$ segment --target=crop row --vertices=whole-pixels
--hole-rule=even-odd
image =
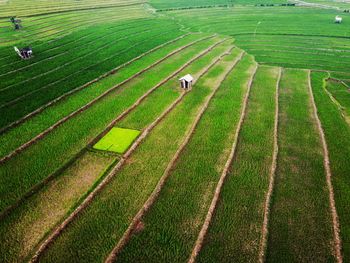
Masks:
[[[37,90],[24,100],[19,101],[15,104],[1,110],[2,114],[8,118],[2,120],[1,126],[8,124],[23,116],[59,96],[75,88],[80,86],[89,81],[139,55],[152,48],[180,35],[182,33],[178,30],[168,31],[168,34],[163,34],[161,28],[152,34],[148,33],[140,34],[136,37],[128,40],[113,47],[107,51],[103,51],[91,57],[86,58],[84,62],[85,68],[80,65],[73,64],[55,72],[55,78],[49,74],[43,75],[39,80],[31,81],[30,89]],[[153,36],[152,41],[148,40],[148,36]],[[47,92],[41,92],[45,90]]]
[[[275,88],[278,76],[278,69],[269,67],[259,66],[253,81],[245,118],[241,130],[239,140],[236,146],[236,152],[225,182],[222,188],[220,199],[206,237],[197,261],[201,262],[218,261],[220,257],[223,261],[252,262],[257,262],[260,251],[261,229],[264,210],[265,196],[268,186],[272,158],[275,116]],[[251,70],[247,66],[243,76],[238,78],[245,86]]]
[[[205,102],[201,108],[192,124],[190,129],[172,158],[168,164],[164,172],[153,191],[141,208],[137,213],[131,222],[129,226],[121,238],[111,252],[107,258],[105,262],[114,262],[118,256],[118,255],[127,243],[135,231],[137,231],[137,227],[142,223],[143,217],[156,201],[164,186],[169,176],[174,165],[179,158],[185,148],[190,140],[196,128],[204,113],[207,109],[210,102],[216,93],[216,92],[221,85],[217,85],[211,94],[206,98]],[[211,68],[215,66],[223,57],[229,55],[234,47],[233,46],[230,50],[223,54],[219,57],[210,65],[203,71],[203,75],[210,71]],[[243,51],[238,59],[236,59],[232,67],[234,67],[238,61],[243,57]]]
[[[19,147],[4,157],[0,159],[0,164],[18,154],[35,143],[43,138],[49,133],[76,115],[81,113],[86,110],[93,105],[98,102],[106,96],[120,87],[125,84],[132,80],[136,77],[146,72],[160,63],[164,61],[175,54],[176,54],[184,49],[189,47],[201,41],[211,37],[208,37],[192,42],[170,53],[166,56],[147,67],[146,67],[132,76],[128,78],[107,90],[92,100],[88,103],[72,112],[49,127]]]
[[[120,170],[118,174],[90,205],[81,216],[76,219],[56,241],[50,249],[44,255],[43,262],[48,253],[62,253],[60,249],[56,250],[58,246],[63,245],[68,247],[69,251],[62,260],[70,253],[74,253],[75,249],[79,246],[85,247],[82,252],[82,259],[101,260],[109,253],[117,237],[111,234],[111,230],[116,236],[121,236],[129,221],[152,191],[163,172],[167,164],[181,143],[205,98],[208,94],[208,90],[197,89],[197,85],[185,96],[183,100],[161,123],[157,125],[144,143],[137,149],[132,157],[133,162],[127,162],[125,166]],[[195,63],[188,68],[183,72],[193,72],[198,76],[208,65],[215,58],[227,49],[227,45],[224,50],[220,48],[221,52],[218,53],[216,48],[207,55],[198,60],[199,64]],[[112,220],[111,224],[95,224],[101,219],[91,221],[91,213],[103,215],[97,211],[101,208],[109,210],[110,216],[118,221]],[[81,235],[85,232],[80,228],[94,229],[99,233],[98,238],[101,245],[97,250],[96,243]],[[178,86],[177,80],[174,80],[163,88],[170,90]],[[68,237],[79,240],[77,244],[73,239],[67,243],[61,244],[61,240]],[[107,205],[97,206],[105,200],[112,206]],[[72,231],[78,231],[77,235],[70,235]],[[147,160],[147,166],[143,165],[145,160]],[[203,82],[206,78],[207,74],[203,76]],[[116,217],[111,216],[117,213]],[[86,220],[90,222],[80,222]],[[54,258],[61,256],[55,255]],[[181,119],[182,121],[175,121]]]
[[[141,1],[136,1],[132,2],[128,1],[129,2],[113,3],[106,5],[93,5],[81,6],[79,7],[75,6],[72,8],[70,8],[58,6],[54,8],[52,7],[46,6],[42,8],[38,8],[36,7],[32,8],[28,7],[21,10],[21,8],[16,8],[16,13],[17,15],[26,16],[33,16],[49,14],[57,13],[61,13],[74,11],[87,10],[93,10],[114,7],[123,7],[128,6],[139,5],[143,2]],[[1,18],[8,17],[12,15],[13,15],[13,10],[14,12],[13,6],[9,7],[10,8],[8,12],[2,11],[0,14]]]
[[[308,89],[308,73],[304,70],[285,69],[280,84],[280,96],[279,103],[280,107],[278,140],[279,152],[277,163],[276,177],[270,215],[269,238],[267,248],[267,260],[278,261],[286,257],[296,260],[302,258],[306,260],[325,261],[333,258],[332,233],[332,223],[330,215],[330,207],[326,182],[326,176],[323,163],[322,146],[316,124],[312,112],[310,96]]]
[[[122,32],[127,29],[138,27],[145,23],[149,23],[149,20],[141,19],[143,20],[134,21],[130,23],[121,23],[113,24],[110,26],[96,26],[90,27],[86,29],[77,31],[62,38],[57,39],[56,41],[44,44],[40,46],[36,46],[32,47],[35,51],[35,57],[30,61],[13,60],[13,55],[12,53],[7,57],[11,59],[4,60],[7,58],[4,55],[3,57],[4,62],[0,62],[3,66],[0,66],[1,72],[1,76],[15,70],[19,70],[23,68],[27,68],[37,64],[46,59],[51,59],[56,56],[60,56],[77,49],[81,48],[99,38],[99,37],[104,38],[108,37],[108,34],[115,32]],[[6,49],[4,54],[8,54],[10,49]]]
[[[32,232],[32,228],[45,222],[46,225],[55,226],[53,225],[60,220],[59,214],[62,216],[62,210],[67,212],[68,205],[66,202],[64,207],[59,205],[50,209],[50,216],[43,212],[39,219],[38,216],[33,217],[31,212],[27,214],[29,205],[30,211],[46,211],[43,207],[46,199],[52,200],[56,198],[54,203],[61,204],[63,200],[72,195],[70,192],[70,184],[75,183],[77,179],[70,179],[59,176],[36,195],[29,199],[25,204],[18,208],[6,218],[5,223],[0,231],[6,233],[7,241],[2,248],[11,247],[12,249],[6,253],[10,257],[11,253],[14,258],[20,247],[9,243],[19,238],[27,232]],[[105,131],[92,141],[95,142],[112,127],[121,121],[125,124],[125,121],[129,123],[128,128],[132,127],[131,121],[136,118],[139,129],[142,129],[150,123],[169,104],[178,96],[178,89],[171,89],[169,86],[177,85],[177,81],[173,81],[151,93],[147,92],[142,96],[146,100],[140,99],[131,107],[109,124]],[[36,235],[36,240],[32,239],[26,243],[26,247],[33,248],[33,241],[38,242],[47,231],[47,229],[42,229],[31,234]],[[197,59],[201,56],[206,55],[203,53],[189,61],[180,68],[194,67],[191,64],[199,66]],[[61,195],[57,197],[55,189],[57,184],[61,185],[61,180],[69,185],[65,188],[61,189]],[[144,132],[145,136],[161,119],[159,116]],[[79,211],[91,201],[90,194],[84,202],[78,207]],[[164,113],[165,115],[178,103],[180,98],[178,98]],[[73,206],[75,201],[79,199],[81,192],[74,194],[75,198],[69,203]],[[96,161],[88,164],[88,166],[101,166],[101,160]],[[18,222],[18,218],[23,218],[18,215],[24,213],[27,215],[25,220]],[[81,163],[86,157],[86,153],[75,162]],[[22,229],[22,225],[32,225],[31,229]],[[134,149],[141,140],[142,134],[132,148]],[[124,159],[133,151],[129,149],[128,153],[124,154]],[[93,196],[100,188],[101,183],[93,192]],[[109,179],[105,178],[101,184],[107,183]],[[28,253],[28,250],[24,251],[22,249],[20,253]],[[147,118],[144,118],[144,112],[146,108],[146,113]],[[58,215],[53,219],[52,214]],[[63,222],[69,221],[71,216]],[[165,84],[159,84],[156,86],[162,86]],[[93,145],[93,142],[88,144]],[[124,115],[126,118],[122,119]]]
[[[219,175],[229,151],[230,143],[234,136],[234,129],[240,114],[241,104],[244,94],[244,88],[231,90],[238,93],[237,100],[227,95],[228,90],[232,87],[231,77],[235,72],[235,68],[231,73],[230,68],[234,63],[235,57],[241,52],[235,48],[233,54],[223,59],[223,63],[207,74],[214,89],[220,86],[198,124],[190,140],[173,164],[168,178],[160,193],[157,201],[148,211],[140,223],[140,230],[134,232],[130,240],[118,256],[117,262],[134,261],[171,261],[182,262],[187,260],[206,213]],[[200,83],[198,87],[205,89],[210,81]],[[229,73],[228,77],[221,83],[226,73]]]
[[[24,70],[19,69],[13,72],[12,74],[6,73],[2,75],[3,82],[1,85],[1,91],[3,92],[19,85],[26,83],[33,78],[37,79],[43,75],[56,71],[59,68],[63,66],[68,65],[76,61],[83,65],[89,55],[93,56],[104,48],[108,52],[110,47],[120,43],[125,45],[125,40],[133,40],[133,37],[137,36],[135,40],[136,42],[138,39],[138,35],[142,32],[150,34],[152,31],[148,29],[146,25],[132,29],[128,28],[120,31],[111,32],[106,36],[103,35],[99,38],[93,39],[90,43],[90,41],[83,42],[77,46],[73,45],[67,46],[73,49],[62,56],[51,59],[43,65],[39,64],[32,65]],[[157,31],[157,26],[154,31]]]
[[[3,134],[0,140],[2,146],[1,156],[13,150],[54,124],[56,122],[80,108],[110,90],[113,90],[119,87],[121,83],[143,72],[150,67],[161,62],[172,55],[175,51],[180,51],[188,45],[194,44],[198,40],[198,36],[190,35],[192,36],[182,36],[164,44],[164,46],[158,46],[153,50],[149,50],[148,53],[144,53],[140,56],[107,73],[102,75],[90,82],[72,91],[61,96],[45,105],[26,117],[17,128],[17,124],[11,127],[12,129]]]
[[[39,28],[41,29],[30,34],[25,35],[26,29],[22,29],[22,31],[15,32],[13,31],[8,31],[9,36],[5,39],[2,40],[2,43],[8,46],[12,44],[25,45],[34,45],[41,42],[51,40],[58,37],[64,36],[70,33],[79,29],[83,29],[90,26],[97,24],[106,23],[111,23],[121,21],[125,21],[133,19],[136,19],[149,16],[143,11],[139,10],[131,15],[126,14],[121,16],[116,15],[116,12],[112,12],[109,16],[98,16],[94,17],[88,16],[84,19],[81,20],[77,19],[76,21],[59,24],[56,26],[49,25],[46,29]],[[47,29],[52,26],[55,30],[51,29]],[[40,42],[37,41],[40,39]]]
[[[63,124],[57,129],[25,151],[11,159],[0,167],[1,173],[1,203],[1,210],[8,206],[30,189],[32,187],[51,174],[57,169],[72,158],[93,138],[110,122],[110,120],[134,103],[134,101],[168,75],[200,50],[207,46],[215,40],[207,40],[199,43],[175,55],[171,62],[166,61],[149,70],[146,74],[142,74],[121,88],[105,97],[98,103],[89,108],[81,114]]]
[[[348,156],[350,152],[350,143],[348,139],[350,135],[350,127],[345,120],[338,108],[336,104],[334,104],[327,94],[326,90],[327,84],[326,79],[329,74],[322,72],[312,72],[311,77],[312,90],[314,95],[319,117],[323,128],[329,152],[330,167],[332,175],[332,182],[334,190],[335,203],[339,218],[340,228],[340,234],[343,246],[342,247],[343,258],[344,262],[348,262],[350,259],[350,223],[349,216],[350,212],[349,201],[350,185],[348,176],[350,172],[350,165]]]

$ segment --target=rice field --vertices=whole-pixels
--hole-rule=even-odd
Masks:
[[[42,0],[0,0],[0,262],[271,262],[350,262],[350,162],[350,46],[348,2],[321,0],[300,1],[266,0],[131,0],[62,0],[58,1]],[[24,60],[15,52],[14,48],[31,47],[33,55]],[[333,23],[336,15],[343,18],[340,24]]]

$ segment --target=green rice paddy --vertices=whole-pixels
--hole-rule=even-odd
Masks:
[[[100,0],[31,0],[0,0],[0,262],[141,262],[268,262],[323,262],[350,263],[350,34],[350,3],[346,1],[316,0]],[[13,46],[20,48],[28,46],[33,49],[33,57],[24,61],[14,51]],[[194,79],[192,90],[183,90],[178,79],[189,73]],[[22,27],[16,31],[11,19],[15,15]],[[335,16],[342,16],[342,23],[334,24]]]

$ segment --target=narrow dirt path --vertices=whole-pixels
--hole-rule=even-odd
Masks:
[[[338,216],[336,208],[334,195],[334,191],[332,183],[332,176],[331,172],[328,148],[325,136],[320,119],[319,120],[318,113],[317,106],[316,106],[312,89],[311,80],[311,72],[309,69],[308,74],[308,85],[311,102],[312,104],[314,117],[316,121],[320,138],[322,143],[324,159],[324,169],[325,167],[327,185],[329,193],[329,197],[330,207],[333,225],[334,250],[335,256],[338,263],[342,263],[343,261],[341,250],[342,250],[342,244],[340,236],[340,228]]]
[[[271,200],[273,192],[275,177],[277,165],[278,147],[278,127],[279,105],[279,87],[282,74],[282,68],[279,68],[279,72],[277,81],[276,85],[275,104],[275,116],[273,141],[273,153],[270,174],[268,191],[266,197],[264,208],[264,216],[262,228],[262,234],[259,255],[259,262],[261,263],[265,262],[267,244],[268,230],[270,210]]]
[[[190,257],[188,261],[190,263],[194,263],[202,247],[203,243],[217,204],[219,199],[221,190],[230,167],[235,154],[236,148],[241,127],[243,123],[246,112],[249,96],[251,88],[258,65],[256,64],[252,75],[248,83],[248,88],[245,97],[243,101],[240,119],[237,126],[232,147],[230,154],[227,160],[216,188],[213,198],[206,217],[197,239]]]

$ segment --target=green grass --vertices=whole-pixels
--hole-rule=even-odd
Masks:
[[[193,30],[199,30],[203,32],[215,32],[232,36],[236,39],[235,44],[249,53],[255,56],[256,60],[261,63],[286,67],[321,69],[340,71],[347,71],[350,66],[350,56],[348,56],[349,44],[349,37],[347,29],[349,21],[339,25],[334,24],[334,16],[343,13],[333,10],[297,7],[283,7],[279,6],[269,7],[235,6],[230,8],[217,8],[175,11],[167,12],[170,17],[174,16],[187,26]]]
[[[2,219],[0,225],[0,233],[1,237],[0,248],[1,259],[6,262],[25,261],[25,259],[39,242],[48,232],[53,227],[67,215],[75,206],[79,204],[81,199],[89,192],[91,187],[103,177],[109,166],[115,162],[117,157],[112,155],[103,155],[99,153],[91,152],[87,152],[76,161],[67,169],[63,171],[59,178],[48,184],[36,194],[27,200],[17,208],[8,216]]]
[[[67,214],[79,204],[79,198],[86,192],[88,187],[90,192],[93,188],[102,177],[98,170],[105,167],[108,160],[115,160],[115,157],[109,155],[101,156],[102,152],[96,153],[87,152],[66,169],[63,174],[56,178],[36,194],[13,211],[0,225],[0,232],[4,238],[5,242],[0,245],[0,251],[9,261],[27,257],[31,251],[53,226],[62,220],[66,214]],[[159,89],[155,91],[146,99],[133,111],[117,124],[118,126],[131,127],[142,130],[148,125],[168,107],[179,95],[180,90],[177,77],[164,85]],[[212,50],[210,53],[189,66],[184,71],[190,70],[196,79],[199,73],[204,69],[211,60],[226,50],[229,43],[226,42]],[[60,205],[48,205],[48,199],[50,203]],[[19,239],[23,240],[19,245],[17,241]],[[31,236],[30,240],[25,237]]]
[[[156,26],[154,22],[146,23],[134,29],[127,28],[123,31],[117,31],[115,34],[107,33],[108,39],[96,40],[85,48],[81,48],[54,59],[47,60],[43,63],[36,64],[19,72],[12,73],[4,77],[1,86],[4,90],[0,91],[1,96],[0,103],[2,107],[0,113],[2,117],[0,121],[0,127],[5,126],[31,112],[42,105],[71,90],[78,87],[112,69],[153,48],[184,33],[178,31],[178,25],[167,24],[166,34],[164,34],[164,27],[166,22],[160,26]],[[74,49],[75,45],[74,42],[70,47]],[[89,74],[83,74],[83,72],[89,72]]]
[[[14,202],[33,186],[61,167],[65,163],[75,156],[79,151],[85,147],[87,143],[104,129],[108,123],[120,114],[146,92],[182,65],[187,62],[189,58],[194,57],[199,53],[219,39],[211,39],[199,43],[177,54],[170,60],[165,61],[145,74],[139,76],[122,88],[106,97],[92,107],[61,125],[47,136],[20,154],[9,160],[0,167],[0,211]]]
[[[329,195],[326,185],[326,178],[324,168],[322,147],[313,114],[308,89],[307,71],[287,69],[283,71],[280,87],[280,93],[279,130],[278,137],[279,150],[274,191],[271,204],[269,234],[267,249],[267,261],[272,262],[293,262],[300,261],[333,262],[334,258],[332,254],[332,223],[330,214]]]
[[[246,56],[229,75],[223,83],[209,105],[198,125],[192,137],[173,167],[169,178],[164,186],[156,203],[147,213],[143,219],[144,229],[138,233],[134,235],[118,257],[118,262],[185,262],[189,256],[208,209],[216,185],[231,148],[236,126],[239,119],[243,99],[247,86],[237,84],[240,75],[243,69],[247,71],[242,79],[247,79],[251,73],[253,61],[251,57]],[[212,78],[222,75],[226,69],[222,66],[210,74]],[[226,57],[226,65],[233,61],[233,55]],[[197,88],[205,88],[209,81],[200,84]]]
[[[209,95],[210,89],[206,88],[200,88],[200,82],[194,86],[192,91],[186,95],[182,102],[164,119],[154,129],[143,143],[139,146],[126,164],[117,175],[86,210],[76,219],[56,241],[50,249],[44,255],[41,261],[58,262],[66,261],[78,252],[80,260],[93,262],[103,261],[107,255],[126,229],[132,218],[140,208],[153,190],[159,179],[162,175],[168,163],[174,154],[189,130],[191,124],[204,101],[205,97]],[[218,55],[210,53],[202,58],[200,63],[207,65]],[[92,239],[86,233],[94,232],[99,234]],[[207,78],[207,74],[200,81],[202,84]],[[107,218],[108,224],[103,223]],[[196,61],[192,66],[196,67]],[[176,83],[176,88],[178,88],[178,83]],[[188,70],[192,69],[191,65]]]
[[[29,119],[22,124],[8,131],[0,137],[0,142],[1,146],[0,151],[0,156],[4,156],[49,127],[61,119],[89,102],[110,88],[123,81],[162,58],[174,50],[183,46],[204,36],[200,34],[196,35],[190,35],[158,50],[153,53],[147,55],[141,59],[121,69],[115,73],[99,81],[72,95],[56,104],[49,107],[39,114]]]
[[[350,143],[349,139],[350,135],[350,127],[345,121],[335,104],[330,99],[324,90],[325,86],[324,78],[328,77],[327,73],[317,72],[312,72],[312,87],[320,119],[324,130],[329,152],[330,164],[332,175],[332,181],[334,189],[335,201],[340,223],[340,231],[343,247],[343,256],[344,262],[350,262],[350,220],[349,216],[350,212],[350,185],[349,181],[350,167],[350,162],[349,158],[350,150]]]
[[[231,168],[221,192],[221,197],[207,234],[204,245],[198,258],[198,262],[257,262],[260,245],[265,199],[269,181],[269,174],[272,160],[275,107],[275,90],[278,74],[278,68],[259,66],[252,85],[246,116],[242,126],[235,156]],[[235,85],[243,86],[247,85],[247,79],[250,72],[242,67],[237,75],[239,82]]]
[[[329,81],[328,79],[326,88],[332,95],[339,104],[347,116],[348,117],[350,117],[350,92],[349,88],[342,83],[336,81],[330,80]]]
[[[94,149],[106,151],[110,151],[118,153],[124,153],[130,146],[140,133],[140,131],[136,130],[121,128],[114,127],[102,138],[93,146]]]

